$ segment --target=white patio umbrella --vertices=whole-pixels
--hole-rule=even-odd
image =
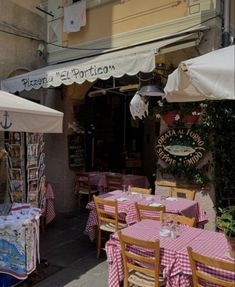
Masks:
[[[63,113],[39,104],[33,102],[14,95],[0,90],[0,131],[16,131],[27,132],[50,133],[62,133]]]
[[[166,99],[170,102],[186,102],[206,100],[222,100],[226,99],[235,100],[234,88],[235,84],[234,76],[234,56],[235,46],[234,45],[224,48],[181,62],[176,70],[169,75],[164,91],[166,95]]]

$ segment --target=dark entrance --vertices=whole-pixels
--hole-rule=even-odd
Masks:
[[[137,119],[133,120],[130,113],[129,106],[130,102],[136,91],[137,90],[121,92],[117,87],[123,86],[122,80],[116,81],[114,86],[112,80],[108,81],[101,81],[97,82],[85,98],[85,102],[79,108],[79,112],[77,118],[81,125],[85,128],[86,134],[86,170],[96,170],[122,172],[126,173],[143,174],[147,175],[151,181],[152,174],[155,173],[155,161],[153,144],[155,135],[159,133],[159,125],[153,122],[148,119],[142,120]],[[131,83],[130,78],[127,83]]]

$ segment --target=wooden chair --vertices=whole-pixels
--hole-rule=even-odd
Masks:
[[[164,188],[164,192],[167,196],[171,196],[171,189],[174,187],[176,187],[176,182],[172,181],[160,180],[156,180],[155,183],[155,192],[158,192],[158,186],[162,187]]]
[[[194,287],[198,287],[205,286],[200,284],[201,279],[202,280],[208,283],[211,283],[217,286],[230,287],[234,287],[234,282],[230,281],[227,281],[223,279],[220,279],[216,276],[214,276],[210,274],[205,271],[199,271],[197,267],[197,263],[201,264],[199,266],[204,265],[208,267],[212,267],[220,269],[224,271],[228,271],[235,272],[234,263],[234,262],[229,263],[224,261],[208,257],[195,252],[191,249],[193,248],[189,246],[188,249],[187,247],[190,260],[192,270],[193,280],[193,285]]]
[[[185,216],[169,213],[164,213],[163,216],[163,220],[173,221],[178,223],[186,225],[190,227],[196,226],[195,225],[195,221],[196,221],[194,217],[192,218],[187,217]]]
[[[119,240],[120,240],[122,256],[124,268],[124,287],[132,286],[149,287],[156,287],[165,286],[165,279],[159,276],[160,268],[160,245],[159,240],[153,241],[147,241],[133,238],[125,235],[120,231],[118,231]],[[131,249],[131,253],[129,250],[129,246],[133,247],[146,249],[154,255],[150,257],[144,256],[134,252],[134,248]]]
[[[165,211],[165,206],[154,206],[142,205],[136,202],[135,205],[136,210],[137,214],[137,220],[140,221],[144,219],[151,219],[161,221],[163,220],[163,214]]]
[[[113,233],[125,227],[127,227],[127,224],[123,222],[119,222],[118,217],[118,205],[117,201],[105,200],[107,199],[100,198],[96,196],[93,196],[93,197],[95,203],[98,221],[97,240],[97,257],[98,259],[100,255],[101,245],[101,233],[102,231],[106,232]]]
[[[123,179],[122,175],[109,174],[109,173],[104,176],[106,176],[107,192],[109,192],[115,190],[123,190]]]
[[[90,183],[90,178],[89,173],[85,172],[80,172],[76,174],[75,183],[75,193],[78,197],[78,208],[80,211],[81,203],[81,197],[84,195],[88,196],[89,203],[92,199],[92,195],[96,193],[98,193],[97,189],[93,187],[92,186]]]
[[[130,187],[128,190],[128,192],[132,192],[139,193],[147,195],[150,195],[151,193],[151,189],[144,188],[134,187]]]
[[[170,196],[175,196],[183,198],[188,198],[186,199],[194,200],[195,198],[196,192],[192,190],[184,188],[172,188],[170,191]]]

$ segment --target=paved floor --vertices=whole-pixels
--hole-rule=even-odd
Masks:
[[[108,265],[106,261],[105,251],[99,260],[96,257],[96,248],[95,243],[91,243],[88,237],[84,234],[85,224],[88,216],[85,212],[81,214],[75,213],[57,215],[55,222],[51,223],[41,235],[41,244],[40,248],[41,252],[41,258],[48,260],[48,267],[43,268],[49,276],[38,283],[33,285],[35,287],[60,287],[64,286],[69,287],[88,287],[92,286],[97,287],[104,287],[108,286]]]

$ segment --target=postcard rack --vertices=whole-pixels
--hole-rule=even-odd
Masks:
[[[44,161],[45,157],[44,148],[43,134],[34,133],[9,132],[9,136],[6,145],[6,149],[8,153],[8,184],[9,192],[12,202],[26,202],[30,203],[34,207],[40,207],[42,189],[44,185],[45,181],[45,166]]]

